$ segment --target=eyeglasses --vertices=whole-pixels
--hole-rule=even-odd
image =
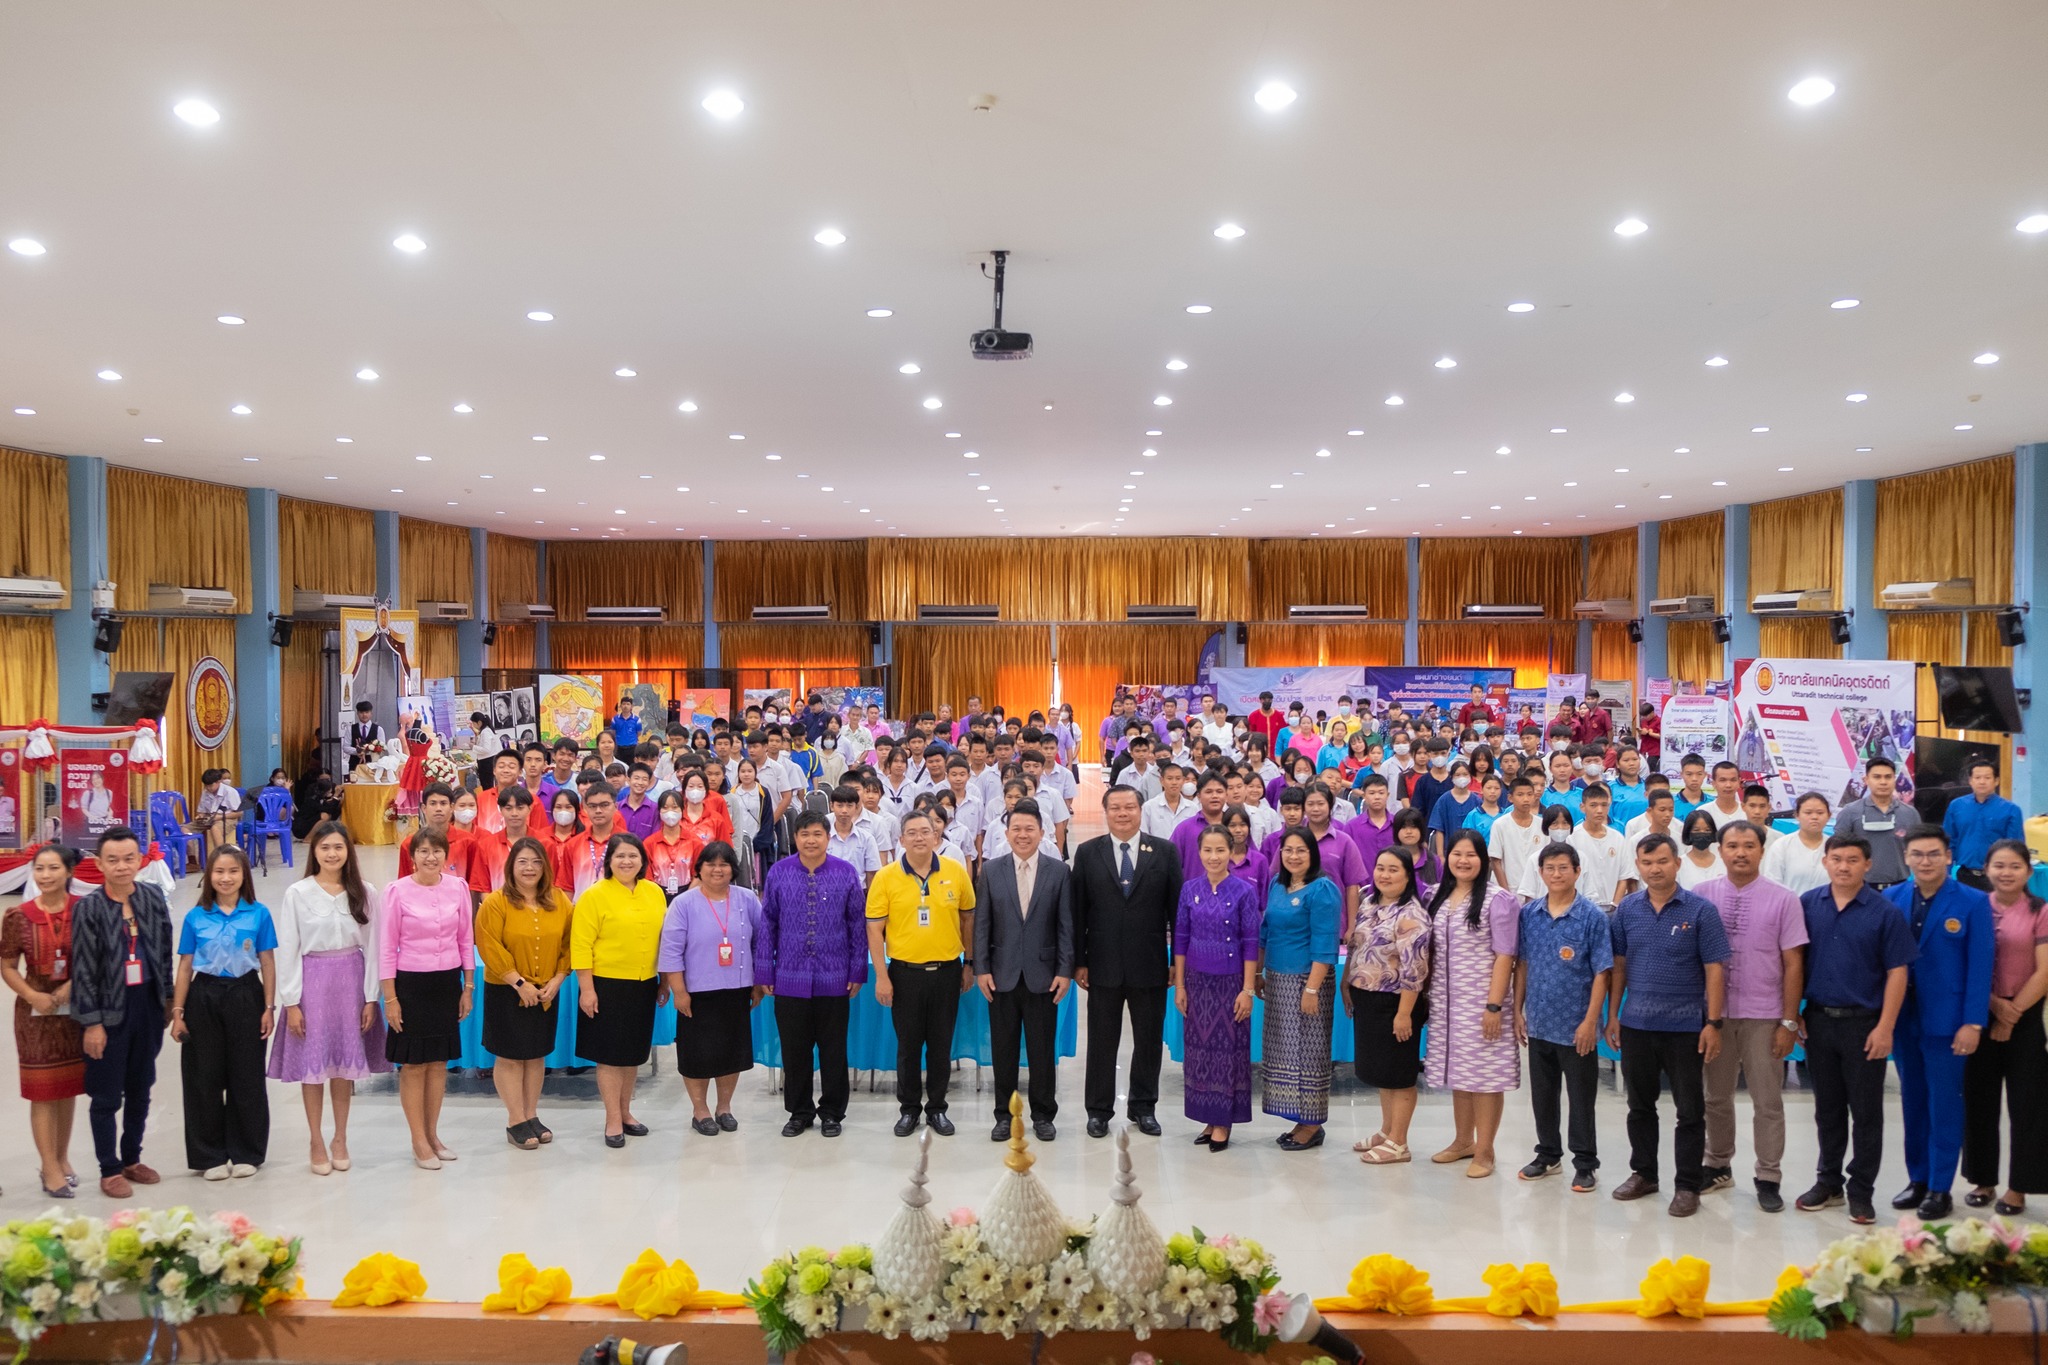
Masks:
[[[1906,851],[1906,857],[1913,860],[1946,861],[1950,855],[1947,850],[1939,848],[1919,848]]]

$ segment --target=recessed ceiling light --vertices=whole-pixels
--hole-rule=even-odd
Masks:
[[[1140,453],[1144,457],[1156,457],[1157,451],[1152,448],[1146,448]]]
[[[1968,431],[1973,429],[1973,424],[1965,424],[1956,424],[1953,429],[1957,431]]]
[[[1727,486],[1727,480],[1714,480],[1712,486],[1723,487]]]
[[[1832,82],[1820,76],[1811,76],[1796,83],[1788,92],[1787,96],[1792,102],[1804,106],[1812,106],[1827,100],[1835,93],[1836,88]]]
[[[935,396],[930,396],[922,400],[921,406],[929,411],[935,411],[939,409],[943,406],[942,400]]]
[[[123,377],[120,373],[112,369],[103,369],[97,372],[97,378],[103,381],[112,382],[118,381]]]
[[[1159,395],[1153,400],[1154,406],[1171,406],[1174,400],[1170,397],[1165,395]]]
[[[250,456],[242,457],[243,462],[248,462],[250,463],[259,462],[260,457]]]
[[[740,441],[746,439],[743,433],[729,433],[729,440]]]
[[[676,491],[685,493],[690,491],[688,486],[677,486]]]
[[[1434,367],[1443,370],[1447,370],[1456,368],[1458,363],[1455,359],[1445,356],[1434,362]]]
[[[636,371],[628,367],[620,367],[614,370],[615,377],[626,378],[630,378],[638,376]]]
[[[914,362],[906,362],[899,366],[899,373],[907,375],[913,375],[921,372],[921,367]]]
[[[236,404],[229,410],[235,415],[251,415],[252,410],[247,404]]]
[[[1658,495],[1660,500],[1668,500],[1672,499],[1673,495],[1668,493]]]
[[[2018,231],[2029,234],[2038,234],[2048,230],[2048,214],[2033,214],[2022,219],[2015,226]],[[40,254],[38,251],[26,254]]]
[[[469,414],[474,411],[471,405],[465,402],[461,402],[453,406],[453,411],[458,414]]]
[[[537,494],[544,494],[548,491],[543,487],[535,486],[531,491]]]
[[[222,325],[237,326],[244,325],[246,320],[238,315],[224,314],[217,316],[216,321]]]
[[[1648,230],[1648,226],[1642,219],[1632,217],[1623,220],[1615,226],[1614,232],[1624,237],[1632,237],[1640,235]]]
[[[392,245],[397,249],[410,254],[416,254],[425,250],[426,244],[422,238],[412,233],[404,233],[393,239]]]
[[[1770,431],[1769,426],[1753,426],[1750,430],[1752,434],[1762,434]]]
[[[144,443],[155,444],[159,444],[163,443],[163,438],[151,436],[142,438]]]
[[[29,238],[15,238],[8,243],[10,251],[26,257],[36,257],[46,254],[46,249],[39,241]]]
[[[1860,306],[1860,299],[1852,298],[1840,298],[1831,302],[1830,307],[1835,310],[1849,310]]]
[[[1549,434],[1567,434],[1567,429],[1563,428],[1549,428]]]
[[[1184,371],[1187,367],[1187,363],[1183,360],[1177,358],[1169,360],[1164,367],[1170,371]]]
[[[1255,102],[1262,108],[1270,112],[1277,112],[1291,105],[1297,98],[1297,92],[1286,84],[1273,80],[1260,86],[1254,95]]]
[[[1624,391],[1615,396],[1614,401],[1618,404],[1629,404],[1635,401],[1634,394]]]
[[[1200,315],[1207,314],[1213,311],[1212,306],[1204,304],[1191,304],[1186,307],[1185,311],[1190,314]],[[26,254],[41,254],[38,252]]]
[[[355,378],[364,381],[374,381],[379,378],[379,374],[373,368],[365,367],[356,372]]]
[[[865,514],[869,513],[871,509],[867,507],[862,507],[857,509],[860,513]]]
[[[405,490],[401,488],[391,488],[389,491],[395,494],[401,494],[405,492]]]
[[[1523,500],[1528,501],[1533,501],[1537,500],[1535,495],[1525,495]]]
[[[1677,454],[1687,454],[1691,453],[1691,449],[1688,447],[1677,447],[1673,452]]]
[[[1507,311],[1514,313],[1528,313],[1534,311],[1535,307],[1533,303],[1525,301],[1517,301],[1507,305]]]
[[[29,407],[15,407],[13,411],[15,415],[25,416],[36,415],[36,410]]]
[[[870,318],[886,318],[893,315],[893,310],[882,307],[866,309],[866,315]]]
[[[1973,363],[1983,366],[1996,364],[2000,358],[1997,353],[1985,352],[1973,358]]]
[[[1318,458],[1331,458],[1331,451],[1327,448],[1319,448],[1315,453]]]
[[[769,461],[779,461],[783,458],[779,453],[773,452],[768,452],[765,457]]]
[[[604,462],[607,458],[603,453],[593,452],[588,455],[589,460],[595,462]]]
[[[698,405],[695,401],[686,399],[680,402],[678,406],[678,411],[686,413],[693,413],[698,411]]]
[[[1614,508],[1618,510],[1625,510],[1627,504],[1615,504]]]
[[[1384,401],[1384,405],[1392,407],[1403,406],[1405,401],[1400,395],[1396,394],[1387,397]]]
[[[1214,229],[1214,235],[1220,239],[1228,241],[1235,240],[1245,235],[1245,229],[1238,224],[1226,222]]]
[[[1569,488],[1578,486],[1578,481],[1566,481],[1563,486]]]
[[[543,434],[534,434],[530,439],[536,442],[548,442],[549,437]]]
[[[419,462],[431,462],[432,456],[425,454],[419,454],[414,457]]]
[[[336,442],[346,444],[353,443],[353,438],[345,436],[339,436],[335,438]]]
[[[1856,453],[1872,453],[1873,448],[1869,447],[1856,447]]]
[[[173,105],[173,113],[180,119],[195,127],[208,127],[218,123],[221,115],[211,104],[196,98],[187,98]]]
[[[1777,472],[1793,472],[1794,466],[1779,466]]]
[[[1718,355],[1709,358],[1704,362],[1706,366],[1717,368],[1728,366],[1729,362],[1726,357]]]
[[[846,235],[841,231],[832,227],[827,227],[814,234],[814,241],[822,245],[835,246],[842,244],[846,241]]]
[[[526,313],[527,320],[539,322],[550,322],[554,320],[554,315],[550,312],[543,310],[533,310]]]
[[[1616,467],[1613,471],[1617,474],[1626,474],[1630,472],[1630,467]]]
[[[622,509],[614,509],[613,515],[623,516],[627,514],[626,509],[620,508]]]
[[[1497,448],[1494,453],[1499,456],[1511,455],[1511,448],[1504,445]]]
[[[730,89],[718,89],[708,94],[701,102],[701,107],[713,116],[721,120],[728,120],[738,116],[746,108],[743,99]]]
[[[1494,504],[1489,506],[1489,510],[1498,511],[1503,509],[1503,505],[1499,504]]]
[[[827,492],[827,493],[835,491],[834,486],[828,485],[822,485],[820,491]]]

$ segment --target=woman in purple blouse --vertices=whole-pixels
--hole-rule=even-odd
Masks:
[[[704,1137],[738,1129],[729,1107],[740,1073],[752,1067],[751,1009],[767,992],[756,972],[757,953],[768,931],[761,903],[752,891],[734,884],[740,862],[733,846],[715,839],[697,856],[695,884],[670,903],[660,936],[657,970],[664,974],[678,1011],[677,1063],[693,1105],[693,1129]],[[716,1113],[707,1106],[707,1091],[716,1082]]]
[[[1185,1018],[1185,1115],[1206,1125],[1196,1143],[1218,1153],[1228,1148],[1231,1124],[1251,1121],[1250,1020],[1259,952],[1261,912],[1259,890],[1230,872],[1231,852],[1228,836],[1216,825],[1202,832],[1197,846],[1202,874],[1182,884],[1173,938],[1175,1002]]]
[[[1354,1147],[1367,1165],[1409,1162],[1408,1130],[1416,1104],[1420,1033],[1428,1014],[1430,918],[1420,899],[1419,881],[1408,849],[1399,845],[1381,851],[1374,864],[1372,893],[1361,900],[1350,934],[1345,1004],[1353,1022],[1356,1073],[1362,1082],[1378,1087],[1382,1118],[1380,1131]]]

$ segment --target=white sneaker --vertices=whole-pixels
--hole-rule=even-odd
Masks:
[[[224,1163],[215,1167],[207,1169],[203,1172],[203,1178],[209,1181],[224,1181],[229,1179],[233,1173],[233,1167],[229,1164]]]
[[[257,1172],[258,1168],[254,1165],[243,1163],[236,1163],[231,1166],[231,1173],[234,1178],[244,1178],[253,1177]]]

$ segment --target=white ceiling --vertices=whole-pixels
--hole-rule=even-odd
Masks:
[[[1376,534],[1589,531],[2004,451],[2048,434],[2048,240],[2013,225],[2048,208],[2048,10],[2038,0],[1531,4],[1518,0],[1439,4],[858,0],[806,3],[106,3],[12,0],[0,16],[0,239],[37,238],[47,255],[0,254],[0,442],[547,537],[1104,533],[1128,495],[1127,533]],[[1008,322],[1038,337],[1027,363],[974,363],[965,338],[989,316],[979,252],[1012,249]],[[1810,109],[1785,92],[1816,73],[1840,90]],[[195,95],[223,114],[203,131],[170,114]],[[1301,94],[1278,115],[1251,100],[1273,78]],[[730,123],[699,107],[721,86],[748,103]]]

